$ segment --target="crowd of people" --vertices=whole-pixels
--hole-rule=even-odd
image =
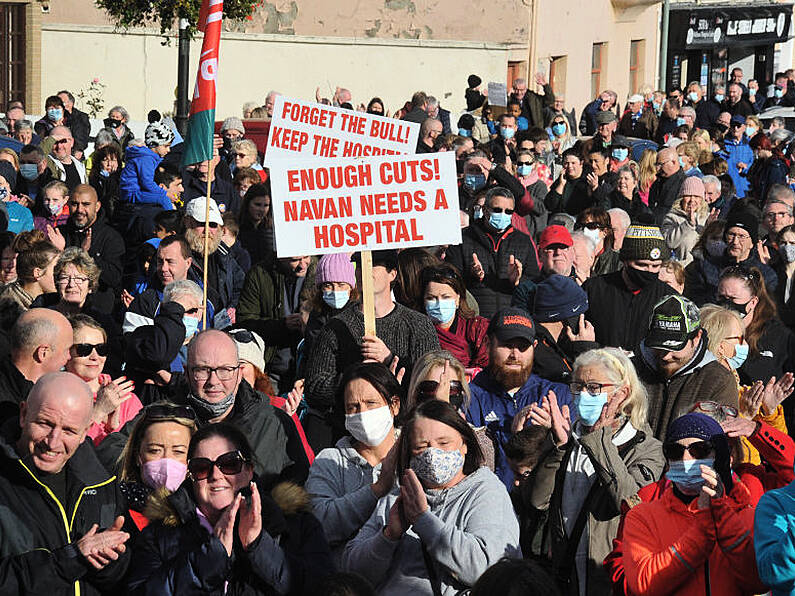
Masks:
[[[514,80],[506,107],[490,105],[476,74],[467,79],[466,112],[457,116],[421,90],[391,115],[378,97],[357,109],[420,124],[417,152],[453,151],[457,162],[462,244],[372,251],[375,334],[365,332],[360,253],[278,257],[272,212],[274,198],[257,139],[247,137],[247,123],[271,118],[276,92],[223,121],[211,161],[182,165],[184,140],[170,119],[152,110],[143,138],[135,138],[127,109],[113,106],[96,135],[68,90],[46,98],[43,118],[31,123],[20,101],[6,105],[0,153],[0,593],[21,594],[468,594],[795,594],[795,441],[795,397],[795,228],[791,133],[780,118],[765,124],[754,114],[769,106],[795,106],[795,74],[777,74],[769,97],[735,68],[730,84],[707,99],[701,86],[633,94],[620,112],[616,94],[606,89],[576,117],[542,77]],[[316,101],[355,110],[348,89]]]

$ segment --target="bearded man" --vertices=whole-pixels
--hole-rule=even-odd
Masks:
[[[504,447],[512,435],[512,421],[520,411],[527,415],[534,404],[540,407],[551,392],[556,396],[559,404],[567,408],[572,399],[569,389],[566,385],[549,381],[532,373],[536,342],[535,324],[526,311],[516,308],[508,308],[496,313],[489,323],[488,334],[490,343],[489,366],[477,375],[470,385],[472,396],[467,416],[468,421],[477,427],[487,426],[491,437],[496,440],[495,471],[509,491],[513,486],[514,476],[505,456]]]
[[[216,309],[234,309],[237,305],[245,278],[245,274],[234,258],[218,249],[220,243],[223,224],[221,213],[215,201],[210,199],[208,226],[208,288],[214,291],[220,299]],[[186,207],[183,221],[185,228],[184,236],[192,252],[192,261],[189,278],[203,279],[204,253],[204,239],[206,208],[207,199],[202,197],[191,200]],[[234,315],[230,313],[232,320]]]

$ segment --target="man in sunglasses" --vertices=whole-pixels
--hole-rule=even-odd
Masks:
[[[223,214],[229,212],[238,213],[241,205],[241,197],[233,185],[230,171],[226,161],[222,161],[216,148],[212,159],[209,163],[203,162],[188,167],[183,182],[184,187],[183,198],[186,205],[193,199],[206,197],[207,191],[207,180],[210,179],[211,197]],[[222,145],[221,139],[217,137],[220,145]]]
[[[71,192],[78,184],[87,184],[87,173],[84,165],[72,155],[72,149],[74,142],[70,129],[65,126],[55,126],[50,132],[48,137],[42,141],[42,149],[48,154],[48,166],[54,179],[65,182]]]
[[[0,542],[0,593],[6,594],[95,595],[109,592],[123,579],[129,562],[128,533],[121,531],[126,507],[114,477],[107,473],[97,458],[90,441],[84,441],[91,421],[93,398],[90,388],[74,374],[57,372],[42,376],[33,387],[27,401],[23,403],[18,423],[5,425],[0,440],[0,525],[5,539]]]
[[[708,350],[706,338],[700,324],[699,311],[695,304],[686,298],[676,295],[669,295],[655,305],[646,335],[634,360],[638,374],[648,393],[649,423],[657,438],[662,440],[670,422],[692,410],[693,406],[700,402],[713,402],[737,408],[738,404],[738,388],[733,376]]]
[[[648,205],[654,212],[656,222],[661,223],[679,197],[681,188],[686,176],[680,164],[678,155],[675,148],[666,147],[658,151],[656,159],[657,178],[650,188]]]

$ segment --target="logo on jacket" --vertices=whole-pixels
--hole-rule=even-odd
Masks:
[[[771,358],[775,357],[774,356],[774,355],[771,351],[767,350],[760,352],[760,356]]]
[[[495,422],[499,420],[499,418],[496,413],[492,410],[485,416],[484,420],[487,422]]]

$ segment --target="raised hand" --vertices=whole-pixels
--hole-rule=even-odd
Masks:
[[[509,279],[514,286],[518,285],[521,279],[522,273],[522,265],[521,261],[515,258],[514,255],[509,255],[509,264],[508,275]]]
[[[756,381],[741,394],[739,401],[739,412],[741,416],[750,419],[754,418],[758,412],[764,396],[765,386],[761,381]]]
[[[482,282],[485,277],[485,272],[481,263],[480,262],[476,253],[472,253],[472,261],[471,270],[473,274],[478,280]]]
[[[561,409],[558,405],[557,398],[554,391],[550,390],[547,395],[549,401],[551,420],[551,426],[553,438],[558,448],[568,443],[571,433],[571,424],[569,408],[566,404]]]
[[[246,500],[241,497],[238,529],[238,534],[243,547],[247,549],[260,536],[262,529],[261,502],[261,498],[255,483],[251,482],[250,486],[251,490],[251,495],[250,504],[246,504]],[[232,523],[234,526],[234,518]]]
[[[49,241],[57,248],[61,251],[65,250],[66,241],[63,235],[59,229],[54,227],[47,224],[46,227],[46,234]]]
[[[511,433],[515,434],[524,429],[527,422],[530,418],[532,407],[539,407],[535,404],[532,405],[523,407],[512,419],[511,429]]]
[[[592,428],[592,432],[603,427],[610,428],[615,421],[618,413],[620,409],[629,396],[629,391],[621,398],[615,397],[602,407],[602,411],[599,418]]]
[[[237,494],[234,500],[224,511],[221,515],[213,528],[213,532],[218,539],[222,542],[229,556],[231,556],[233,547],[234,537],[234,528],[238,510],[242,500],[242,496]]]
[[[414,524],[417,520],[428,508],[427,499],[423,487],[418,478],[413,470],[409,468],[404,473],[401,482],[401,495],[405,516],[409,524]]]
[[[401,510],[403,505],[402,494],[395,501],[391,507],[389,512],[387,524],[383,531],[385,537],[390,540],[395,541],[399,540],[409,527],[405,524]]]
[[[574,334],[571,328],[567,326],[566,331],[567,335],[571,341],[588,341],[595,342],[595,328],[590,322],[585,319],[584,314],[581,314],[579,318],[579,326],[578,333]]]
[[[92,238],[92,228],[89,227],[84,236],[81,246],[82,250],[88,252],[91,246]]]
[[[700,465],[701,475],[704,481],[699,494],[697,503],[699,509],[708,509],[711,505],[711,500],[715,498],[719,498],[723,496],[723,486],[719,476],[715,470],[708,466]]]
[[[304,378],[296,380],[292,389],[288,394],[282,408],[288,415],[292,416],[297,410],[303,397],[304,389]]]
[[[749,437],[757,430],[757,422],[749,419],[738,416],[733,418],[726,419],[721,425],[721,426],[728,437]]]
[[[394,486],[395,478],[395,464],[398,448],[398,442],[396,441],[387,453],[381,463],[381,467],[379,477],[377,481],[370,486],[373,493],[377,498],[381,498],[390,492]]]
[[[542,403],[540,406],[537,404],[532,404],[530,407],[529,417],[532,425],[536,426],[540,426],[548,429],[552,429],[552,423],[551,410],[548,397],[542,397]]]
[[[133,396],[134,382],[122,376],[100,387],[97,394],[92,412],[92,420],[95,422],[103,422],[118,409],[121,404],[129,399]]]
[[[79,551],[88,562],[96,569],[101,569],[119,557],[125,550],[125,543],[129,538],[129,534],[120,530],[124,523],[124,517],[118,516],[112,526],[102,532],[97,532],[98,525],[94,523],[91,528],[76,544]]]
[[[398,368],[399,357],[394,356],[390,365],[389,368],[393,375],[399,383],[402,383],[405,373],[405,367]]]
[[[757,241],[757,251],[760,261],[766,265],[770,263],[771,257],[768,247],[765,246],[762,240]]]

